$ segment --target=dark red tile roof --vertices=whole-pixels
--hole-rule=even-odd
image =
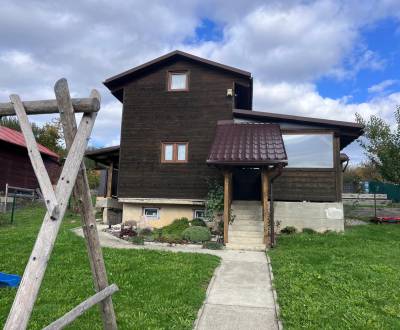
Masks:
[[[207,162],[209,164],[234,165],[265,165],[281,163],[287,163],[287,157],[279,124],[253,123],[234,123],[218,123],[216,133]]]
[[[0,126],[0,140],[13,144],[26,148],[25,138],[24,137],[22,133],[6,127],[2,126]],[[59,155],[44,146],[40,144],[37,144],[40,152],[41,153],[58,159]]]

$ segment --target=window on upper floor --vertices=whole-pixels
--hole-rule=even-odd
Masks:
[[[186,142],[163,142],[161,145],[162,150],[161,155],[161,162],[164,163],[186,163],[188,160],[188,143]]]
[[[169,72],[168,73],[168,91],[188,91],[189,89],[189,76],[187,71],[171,71]]]

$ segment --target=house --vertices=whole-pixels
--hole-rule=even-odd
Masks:
[[[6,185],[22,188],[35,189],[40,188],[30,161],[25,141],[23,134],[19,132],[6,127],[0,126],[0,191],[6,191]],[[52,184],[56,184],[60,171],[59,156],[55,153],[42,145],[38,144],[38,148],[42,157],[46,168],[49,174]]]
[[[225,242],[234,247],[242,247],[246,242],[256,248],[274,240],[274,231],[269,230],[270,226],[278,230],[288,226],[294,226],[300,229],[307,227],[320,231],[331,230],[340,231],[344,229],[343,208],[341,199],[342,183],[342,168],[340,151],[361,135],[363,127],[355,123],[311,118],[253,110],[253,82],[251,73],[179,51],[175,51],[108,79],[103,83],[123,105],[120,148],[114,147],[113,152],[118,151],[118,200],[123,207],[122,221],[144,219],[153,227],[161,227],[180,217],[194,218],[204,216],[204,203],[208,190],[208,181],[223,178],[225,195]],[[92,159],[106,158],[107,150],[97,150],[91,154]],[[232,213],[235,217],[233,224],[227,225]]]

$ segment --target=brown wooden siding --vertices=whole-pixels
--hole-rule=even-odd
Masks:
[[[232,98],[226,96],[227,89],[232,88],[235,81],[250,84],[249,80],[236,77],[232,74],[207,67],[203,65],[185,60],[181,60],[174,63],[167,64],[132,82],[124,88],[124,99],[121,138],[120,165],[118,192],[119,197],[156,198],[205,198],[208,188],[207,181],[212,178],[222,177],[220,171],[206,165],[207,156],[214,137],[217,120],[232,119]],[[161,164],[161,142],[173,142],[180,141],[189,143],[188,158],[188,163],[176,164]],[[168,70],[190,70],[190,82],[189,91],[175,92],[168,92],[166,78]]]
[[[336,182],[336,173],[334,170],[330,171],[324,170],[307,170],[285,169],[280,177],[277,178],[274,184],[274,199],[282,201],[308,201],[323,202],[336,201],[337,199]]]
[[[5,191],[5,186],[7,182],[10,185],[25,188],[35,189],[39,187],[37,180],[35,175],[26,149],[15,145],[3,142],[0,142],[0,191]],[[52,183],[56,185],[60,171],[60,167],[58,163],[51,158],[42,154],[43,159],[50,176]]]

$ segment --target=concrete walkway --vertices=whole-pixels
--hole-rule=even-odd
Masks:
[[[176,252],[207,253],[219,256],[222,260],[220,265],[216,270],[208,288],[206,299],[198,314],[194,329],[203,330],[217,329],[222,330],[256,330],[281,329],[277,320],[277,312],[271,280],[272,276],[266,256],[264,252],[226,250],[209,250],[191,246],[175,247],[151,245],[139,246],[117,238],[108,233],[102,231],[103,226],[99,226],[99,236],[102,247],[129,249],[146,249]],[[83,236],[81,228],[77,228],[73,231],[80,236]]]

